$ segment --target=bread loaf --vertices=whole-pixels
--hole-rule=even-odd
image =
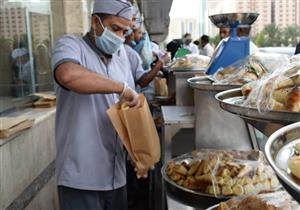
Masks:
[[[286,105],[288,111],[295,112],[300,112],[300,87],[294,87],[296,88],[292,88],[294,89],[289,93]]]

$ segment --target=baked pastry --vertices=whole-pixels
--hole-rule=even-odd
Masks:
[[[272,93],[272,95],[273,99],[283,104],[285,104],[286,103],[288,99],[288,95],[292,92],[293,88],[281,88],[283,89],[274,90]]]
[[[286,105],[288,111],[295,112],[300,112],[300,87],[295,87],[288,96],[287,102]]]
[[[293,81],[295,85],[300,86],[300,72],[298,73],[297,74],[292,76],[291,78]]]
[[[293,87],[294,85],[294,83],[292,79],[288,77],[284,76],[280,76],[277,80],[275,84],[275,88],[274,88],[275,90],[284,88]]]
[[[300,156],[295,156],[291,158],[288,163],[288,166],[291,171],[292,174],[299,179],[300,179]]]

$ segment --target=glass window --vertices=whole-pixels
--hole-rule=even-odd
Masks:
[[[0,114],[5,111],[15,108],[20,104],[32,99],[32,94],[36,92],[53,91],[54,87],[51,66],[51,55],[54,42],[63,35],[71,32],[75,34],[84,34],[89,27],[82,28],[85,21],[88,22],[91,9],[92,0],[80,1],[76,1],[76,5],[72,4],[65,4],[70,1],[45,0],[41,1],[33,0],[28,0],[24,1],[18,0],[0,0],[0,14],[3,18],[3,24],[0,24]],[[68,6],[78,9],[71,14],[63,11],[68,11]],[[70,21],[76,19],[73,23],[79,23],[76,25],[67,25]],[[82,13],[83,9],[88,12]],[[78,13],[82,14],[79,17]],[[67,31],[71,28],[73,30]]]

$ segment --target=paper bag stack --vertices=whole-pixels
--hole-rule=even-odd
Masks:
[[[145,95],[140,94],[139,96],[143,105],[139,108],[131,108],[118,104],[113,106],[106,111],[114,127],[119,135],[122,142],[129,154],[131,158],[135,163],[138,170],[146,170],[150,168],[156,164],[160,159],[160,154],[161,154],[159,138],[152,116],[149,109],[147,101],[144,96]]]
[[[56,96],[51,94],[45,93],[35,93],[34,95],[38,96],[39,97],[41,98],[32,104],[36,108],[48,108],[52,107],[56,105]]]
[[[6,138],[12,135],[28,128],[32,127],[34,120],[29,119],[25,117],[0,117],[0,138]]]

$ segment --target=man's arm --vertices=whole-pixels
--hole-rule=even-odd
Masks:
[[[139,101],[137,93],[129,87],[125,87],[125,84],[110,79],[106,77],[93,72],[77,64],[70,62],[59,65],[55,71],[55,77],[58,83],[64,87],[72,91],[83,94],[99,94],[97,93],[107,94],[114,93],[121,94],[126,101],[129,101],[129,106],[139,106]]]
[[[154,79],[157,74],[157,73],[163,66],[163,62],[159,60],[160,61],[157,61],[155,65],[149,72],[145,73],[141,79],[137,82],[141,87],[145,87]]]

